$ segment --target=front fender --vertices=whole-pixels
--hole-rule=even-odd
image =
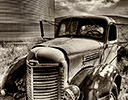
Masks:
[[[85,79],[89,73],[91,69],[92,71],[93,67],[94,66],[91,66],[83,68],[71,79],[70,84],[73,85],[77,85],[79,87],[81,84]]]
[[[25,75],[26,71],[26,56],[22,56],[24,57],[21,57],[17,59],[15,59],[15,60],[7,70],[4,74],[0,88],[3,89],[5,89],[9,92],[16,92],[17,90],[16,83],[15,82],[19,80]]]
[[[117,97],[119,88],[117,82],[116,82],[118,79],[119,74],[118,70],[115,66],[109,65],[105,64],[107,65],[101,65],[94,67],[85,68],[81,70],[81,71],[77,73],[75,77],[71,80],[70,84],[77,85],[80,89],[81,93],[84,94],[84,99],[87,100],[97,100],[98,98],[102,98],[109,95],[111,91],[112,92],[113,92],[116,97]]]

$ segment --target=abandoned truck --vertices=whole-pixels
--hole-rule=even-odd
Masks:
[[[70,16],[62,18],[58,25],[57,30],[55,34],[55,38],[38,45],[34,46],[30,51],[28,55],[19,59],[19,60],[12,64],[5,74],[2,82],[1,89],[1,95],[5,96],[10,95],[15,99],[19,100],[23,98],[29,100],[118,100],[118,96],[120,92],[121,78],[120,71],[120,67],[117,66],[117,52],[119,48],[117,44],[118,37],[117,35],[116,22],[112,18],[104,16]]]

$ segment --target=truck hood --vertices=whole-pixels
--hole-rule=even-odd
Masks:
[[[98,49],[104,44],[102,43],[94,40],[82,38],[57,38],[52,40],[51,40],[44,43],[40,44],[41,45],[49,47],[56,47],[64,49],[68,55],[73,54],[81,53],[84,52],[92,50]]]

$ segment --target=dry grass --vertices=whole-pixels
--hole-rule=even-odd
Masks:
[[[21,56],[26,55],[33,45],[35,45],[35,41],[34,43],[30,42],[25,42],[27,43],[20,42],[20,44],[16,44],[15,42],[11,42],[7,43],[5,42],[4,44],[0,44],[0,84],[3,77],[4,72],[6,72],[6,71],[10,65],[14,60],[15,59]]]

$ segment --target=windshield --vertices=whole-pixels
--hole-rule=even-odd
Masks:
[[[58,36],[79,36],[92,38],[101,39],[103,38],[105,30],[105,26],[106,24],[102,22],[102,21],[98,19],[99,20],[95,19],[74,19],[70,18],[72,19],[68,19],[61,22],[59,31]]]

